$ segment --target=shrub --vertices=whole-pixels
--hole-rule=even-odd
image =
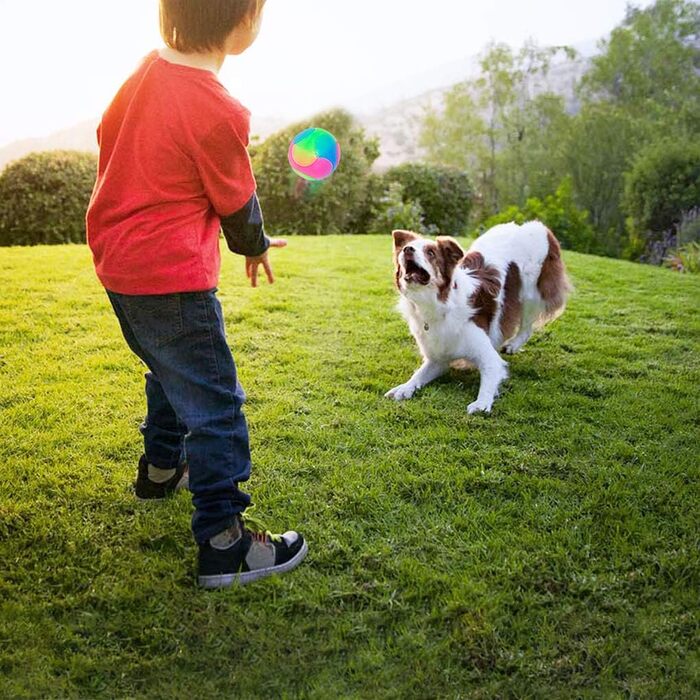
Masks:
[[[406,201],[403,186],[397,182],[392,182],[381,201],[369,228],[370,232],[385,233],[397,229],[409,230],[426,235],[431,235],[436,232],[434,227],[428,227],[425,223],[423,210],[420,204],[412,200]]]
[[[268,229],[278,234],[328,234],[353,232],[366,211],[365,203],[368,193],[372,164],[379,154],[377,142],[366,137],[363,130],[356,125],[351,115],[343,110],[334,110],[291,126],[271,136],[260,145],[252,148],[251,153],[262,207]],[[295,175],[288,164],[288,151],[291,140],[299,132],[312,126],[323,128],[331,132],[339,141],[342,153],[341,162],[335,174],[326,181],[311,184]]]
[[[392,183],[399,183],[403,188],[404,203],[415,202],[420,205],[424,213],[424,221],[426,226],[435,228],[438,233],[446,235],[457,235],[463,233],[468,226],[470,213],[472,209],[473,189],[469,176],[463,171],[456,168],[415,163],[407,163],[391,168],[385,173],[384,178],[387,187]]]
[[[0,176],[0,246],[76,243],[85,242],[85,214],[96,177],[97,159],[94,154],[72,151],[52,151],[31,154],[7,166]]]
[[[677,142],[661,141],[643,150],[636,159],[631,169],[625,176],[625,188],[623,200],[623,207],[629,219],[633,239],[648,238],[667,230],[680,220],[683,212],[700,204],[700,141],[691,142]]]
[[[385,207],[387,194],[386,186],[381,175],[373,172],[368,175],[366,195],[363,203],[357,210],[353,219],[349,224],[350,231],[354,233],[362,233],[379,232],[375,230],[377,225],[376,220],[382,210]],[[382,229],[382,232],[387,232]]]
[[[521,224],[527,221],[536,220],[541,221],[554,232],[563,247],[580,252],[592,252],[596,250],[595,233],[589,222],[588,213],[577,208],[573,203],[571,179],[567,178],[560,184],[554,195],[549,195],[543,200],[536,198],[529,198],[523,208],[512,206],[484,222],[483,227],[487,229],[498,224],[512,222]]]
[[[700,243],[696,242],[690,242],[677,249],[664,260],[664,264],[670,268],[680,272],[686,272],[696,274],[700,273]]]
[[[665,231],[647,240],[643,253],[639,257],[640,262],[656,265],[664,264],[669,267],[685,271],[694,271],[692,257],[697,245],[700,241],[700,207],[696,207],[682,214],[680,221],[675,223]]]

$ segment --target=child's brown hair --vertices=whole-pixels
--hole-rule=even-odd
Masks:
[[[160,0],[160,17],[161,35],[167,46],[183,53],[195,53],[221,49],[232,30],[248,17],[254,19],[262,10],[265,0]]]

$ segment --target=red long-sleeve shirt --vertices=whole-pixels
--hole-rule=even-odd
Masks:
[[[234,100],[212,72],[170,63],[153,51],[124,84],[103,117],[97,133],[100,150],[98,175],[87,214],[87,235],[99,279],[108,290],[124,294],[160,294],[207,290],[217,286],[220,267],[219,236],[221,220],[244,207],[256,190],[248,151],[250,113]]]

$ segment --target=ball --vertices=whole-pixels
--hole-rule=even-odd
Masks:
[[[309,128],[296,135],[292,140],[290,144],[288,157],[291,168],[299,176],[309,181],[321,181],[332,175],[338,166],[341,156],[341,151],[337,139],[329,132],[320,128]]]

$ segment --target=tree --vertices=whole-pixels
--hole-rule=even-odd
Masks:
[[[609,102],[623,109],[632,117],[646,122],[654,121],[665,131],[670,124],[697,132],[700,115],[700,43],[700,5],[689,0],[658,0],[655,4],[644,10],[630,6],[624,21],[601,46],[602,53],[593,60],[592,68],[582,81],[582,95],[590,102]]]
[[[566,112],[563,97],[545,92],[528,101],[521,109],[515,110],[512,116],[514,123],[510,133],[514,135],[498,155],[496,177],[501,201],[520,206],[531,197],[543,198],[556,190],[568,173],[567,164],[567,139],[570,132],[572,119]]]
[[[625,111],[608,104],[587,104],[573,121],[566,148],[566,167],[573,180],[574,198],[577,205],[589,212],[591,223],[596,231],[598,252],[615,257],[620,257],[627,246],[627,237],[625,231],[625,218],[620,206],[624,185],[624,174],[630,165],[635,153],[640,135],[632,120]]]
[[[548,72],[553,57],[562,50],[571,55],[570,50],[563,47],[542,48],[529,41],[518,53],[502,43],[489,45],[480,62],[480,77],[459,84],[447,92],[442,113],[430,109],[425,117],[421,134],[421,144],[426,150],[429,162],[455,166],[470,171],[480,194],[483,214],[492,214],[505,204],[515,190],[518,200],[525,200],[530,189],[526,174],[534,170],[528,163],[530,153],[541,152],[543,140],[543,126],[560,125],[565,115],[560,101],[552,95],[550,100],[543,96],[534,101],[537,81]],[[520,174],[517,182],[500,176],[504,165]],[[530,148],[536,141],[540,145]]]
[[[684,213],[700,205],[700,138],[693,142],[663,140],[641,151],[626,176],[623,206],[630,219],[630,229],[635,238],[642,236],[654,238],[682,220]]]
[[[700,55],[698,39],[700,32],[700,6],[687,0],[658,0],[655,4],[643,10],[630,6],[624,20],[601,45],[602,53],[593,59],[591,70],[584,77],[580,86],[583,108],[574,121],[568,149],[568,166],[573,176],[575,198],[578,204],[587,209],[607,254],[618,256],[629,250],[630,234],[637,235],[634,231],[627,231],[622,203],[625,176],[638,154],[651,144],[670,135],[681,141],[693,141],[700,132]]]

